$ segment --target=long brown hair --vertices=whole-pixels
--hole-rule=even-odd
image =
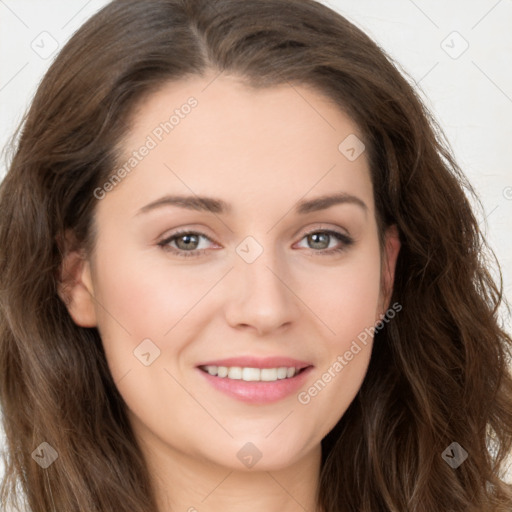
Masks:
[[[167,82],[211,71],[239,76],[252,88],[286,84],[308,84],[336,103],[358,123],[367,143],[380,235],[388,225],[397,225],[402,244],[391,301],[404,306],[398,315],[377,332],[369,370],[358,394],[335,428],[323,439],[319,505],[326,512],[430,511],[435,510],[506,512],[512,509],[512,489],[502,481],[501,466],[512,445],[512,379],[507,367],[512,341],[498,321],[503,287],[490,276],[490,252],[466,195],[476,196],[448,149],[444,136],[419,98],[382,49],[339,14],[312,0],[115,0],[86,22],[66,44],[42,81],[28,113],[14,138],[15,150],[0,191],[0,394],[7,445],[1,503],[24,499],[30,511],[157,512],[149,471],[128,422],[124,403],[109,372],[98,330],[76,326],[57,292],[62,255],[56,240],[70,229],[86,252],[94,245],[92,222],[97,200],[93,192],[119,167],[116,150],[129,130],[131,117],[142,100]],[[455,470],[443,460],[442,452],[454,441],[468,451],[468,458]],[[43,441],[54,448],[59,458],[44,470],[32,455]]]

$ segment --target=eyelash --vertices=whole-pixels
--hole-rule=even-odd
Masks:
[[[208,250],[204,250],[206,249],[185,251],[180,249],[176,249],[169,246],[170,242],[171,242],[183,235],[197,235],[205,238],[211,242],[213,242],[209,237],[199,232],[187,230],[181,230],[161,241],[156,245],[160,246],[164,251],[170,252],[180,257],[198,257]],[[325,249],[321,250],[309,249],[321,256],[327,256],[343,252],[354,243],[353,239],[347,235],[331,230],[327,230],[317,229],[304,234],[301,240],[313,234],[317,234],[319,233],[326,234],[335,238],[343,244],[340,247],[332,249]]]

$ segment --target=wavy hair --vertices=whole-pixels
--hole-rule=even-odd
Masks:
[[[93,191],[110,177],[119,164],[119,149],[141,101],[167,83],[212,71],[240,77],[249,87],[264,88],[287,83],[312,86],[346,113],[359,125],[367,145],[380,236],[392,223],[397,226],[401,242],[392,299],[403,306],[401,313],[377,333],[368,371],[359,392],[342,418],[323,440],[318,508],[326,512],[431,512],[435,510],[501,512],[512,510],[512,487],[503,481],[503,464],[512,447],[512,379],[509,368],[512,343],[497,314],[503,303],[502,284],[490,275],[491,254],[468,198],[478,198],[452,156],[447,140],[418,95],[390,57],[364,33],[339,14],[312,0],[114,0],[92,17],[68,40],[47,72],[14,138],[8,172],[0,187],[0,397],[7,444],[1,503],[25,504],[30,511],[157,512],[149,470],[128,421],[125,405],[110,375],[98,330],[75,325],[58,293],[62,256],[58,241],[69,229],[86,253],[94,246],[93,218],[97,201]],[[58,452],[57,462],[42,470],[31,454],[44,440]],[[453,470],[440,455],[454,441],[469,453],[467,461]]]

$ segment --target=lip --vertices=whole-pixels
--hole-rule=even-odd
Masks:
[[[202,366],[207,366],[211,365],[231,367],[236,366],[240,367],[263,368],[294,367],[298,369],[302,369],[312,365],[311,363],[299,360],[293,358],[276,356],[270,357],[260,358],[252,356],[244,356],[240,357],[234,357],[225,359],[203,362],[197,365],[197,367]]]
[[[314,366],[308,363],[291,358],[275,357],[264,358],[240,357],[205,362],[195,368],[211,386],[229,396],[245,403],[262,405],[276,402],[283,399],[296,392],[303,386]],[[293,377],[274,381],[246,381],[224,377],[213,376],[199,368],[206,365],[251,367],[256,368],[293,367],[298,368],[302,371]]]

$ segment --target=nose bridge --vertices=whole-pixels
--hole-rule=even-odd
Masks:
[[[270,245],[271,236],[260,242],[254,237],[248,235],[236,248],[237,255],[232,279],[233,293],[227,311],[228,322],[233,326],[239,325],[252,326],[260,332],[266,332],[278,328],[282,325],[294,321],[298,315],[298,306],[296,298],[289,288],[289,274],[284,258],[280,258],[276,248]]]

